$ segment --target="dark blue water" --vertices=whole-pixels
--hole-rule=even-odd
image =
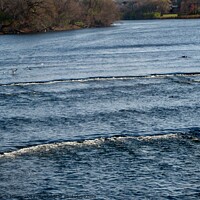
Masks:
[[[14,35],[0,36],[0,200],[24,200],[105,199],[176,199],[200,199],[200,59],[200,20],[157,20],[155,21],[122,21],[109,28],[90,29],[64,32],[28,35]]]

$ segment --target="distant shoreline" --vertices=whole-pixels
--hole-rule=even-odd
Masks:
[[[100,26],[86,27],[82,27],[74,25],[69,26],[69,25],[65,27],[54,27],[50,29],[45,29],[41,31],[31,31],[27,28],[17,31],[16,30],[12,32],[13,31],[7,32],[0,31],[0,35],[12,35],[21,34],[19,35],[28,34],[35,34],[40,33],[53,32],[70,31],[84,29],[93,28],[97,28],[110,27],[108,26]],[[129,21],[146,20],[161,20],[182,19],[190,20],[191,19],[200,19],[200,15],[195,15],[179,16],[175,16],[169,15],[171,16],[165,16],[154,18],[149,18],[131,19],[127,19],[123,21]],[[8,27],[9,29],[9,26]]]
[[[121,19],[124,20],[130,20],[128,21],[134,20],[132,21],[137,20],[160,20],[164,19],[162,20],[167,19],[200,19],[200,15],[184,15],[180,16],[177,14],[166,14],[162,16],[148,17],[144,18],[146,17],[144,17],[132,19]]]
[[[41,33],[58,32],[68,31],[79,30],[83,29],[98,28],[103,28],[110,27],[112,24],[109,26],[101,26],[85,27],[75,26],[75,25],[64,27],[57,27],[49,29],[45,29],[41,31],[31,31],[27,29],[23,29],[18,31],[17,30],[8,32],[4,32],[0,31],[0,35],[20,35],[37,34]]]
[[[54,32],[67,31],[74,30],[85,29],[82,27],[73,25],[69,26],[69,25],[65,27],[54,27],[50,29],[46,29],[39,31],[31,31],[27,28],[26,30],[26,28],[16,31],[18,30],[6,32],[0,31],[0,35],[11,35],[22,34],[20,35],[27,34],[35,34],[39,33]]]
[[[157,19],[200,19],[200,15],[188,15],[178,16],[179,15],[172,17],[174,16],[168,16],[170,17],[164,16]]]

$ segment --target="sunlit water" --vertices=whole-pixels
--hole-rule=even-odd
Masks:
[[[122,21],[109,28],[90,29],[64,32],[28,35],[14,35],[0,36],[0,200],[33,200],[96,199],[100,200],[109,199],[153,199],[195,199],[200,199],[200,49],[200,20],[157,20],[155,21]]]

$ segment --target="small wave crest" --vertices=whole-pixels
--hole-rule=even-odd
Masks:
[[[25,147],[20,148],[20,149],[9,152],[5,152],[1,154],[0,153],[0,158],[14,158],[18,156],[24,155],[28,155],[38,153],[42,153],[54,151],[65,148],[68,149],[72,148],[93,147],[97,147],[109,145],[111,143],[117,144],[118,142],[123,143],[124,143],[125,146],[128,142],[133,142],[133,146],[136,141],[143,142],[150,142],[159,141],[159,142],[171,140],[176,141],[181,141],[186,140],[184,141],[200,142],[200,128],[198,127],[189,127],[191,128],[186,128],[178,130],[165,130],[160,132],[160,134],[148,135],[116,135],[105,137],[107,136],[101,137],[97,137],[93,139],[86,139],[71,141],[62,141],[50,143],[41,144]]]
[[[200,72],[181,73],[181,72],[179,73],[175,73],[157,74],[144,75],[132,76],[111,76],[89,77],[85,78],[69,79],[59,79],[43,81],[39,81],[23,82],[14,82],[10,83],[0,84],[0,86],[20,86],[39,85],[44,85],[60,83],[67,83],[78,82],[82,83],[87,82],[108,81],[119,80],[131,80],[139,78],[145,78],[143,79],[153,78],[159,78],[178,77],[185,77],[200,76]],[[195,80],[192,82],[200,82],[200,80]]]
[[[146,142],[147,141],[158,140],[162,140],[175,139],[180,137],[179,134],[166,134],[166,135],[138,136],[115,136],[107,138],[102,138],[91,139],[80,141],[70,141],[54,143],[46,144],[42,144],[34,146],[29,147],[25,147],[11,152],[6,152],[0,155],[0,158],[14,158],[18,156],[26,155],[31,154],[43,152],[49,152],[55,150],[64,148],[77,147],[82,147],[99,146],[112,142],[116,143],[117,142],[126,142],[130,140],[138,141],[142,141]]]

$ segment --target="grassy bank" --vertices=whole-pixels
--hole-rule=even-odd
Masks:
[[[171,14],[165,14],[161,16],[160,15],[159,19],[196,19],[200,18],[200,15],[185,15]]]
[[[152,19],[196,19],[200,18],[200,15],[187,15],[171,14],[165,14],[161,15],[161,13],[156,12],[154,13],[146,13],[142,16],[138,18],[134,18],[133,20],[142,19],[147,19],[145,20]]]
[[[178,14],[165,14],[161,16],[160,15],[160,19],[177,19],[179,17]]]

